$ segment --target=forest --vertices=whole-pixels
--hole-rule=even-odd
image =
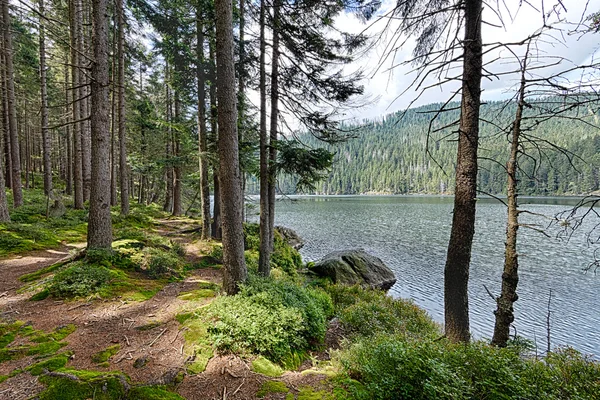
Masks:
[[[455,162],[456,145],[449,135],[452,129],[446,128],[431,135],[427,152],[427,141],[429,117],[442,104],[432,104],[386,115],[374,121],[365,121],[346,127],[353,137],[343,143],[324,147],[336,154],[331,170],[310,194],[451,194],[455,184],[453,173]],[[519,182],[519,192],[524,195],[539,196],[586,195],[598,190],[598,179],[600,132],[585,121],[575,122],[565,119],[557,119],[551,123],[532,132],[538,137],[556,145],[556,149],[548,146],[541,153],[532,153],[532,159],[523,161]],[[482,122],[481,127],[481,158],[477,185],[480,192],[496,195],[506,194],[506,172],[502,161],[508,158],[509,142],[497,124]],[[296,180],[293,176],[281,175],[279,187],[282,192],[289,194],[297,193]],[[449,105],[453,110],[445,114],[437,123],[441,127],[459,118],[458,103]],[[481,111],[484,115],[495,115],[504,106],[504,102],[492,101],[482,106]],[[506,119],[502,125],[509,125],[515,108],[514,104],[506,108],[498,118]],[[585,119],[594,121],[597,116],[586,108],[572,111],[571,116],[578,113],[588,114]],[[309,135],[302,138],[305,143],[315,147],[325,146]],[[255,179],[248,186],[250,193],[258,193]]]
[[[570,48],[569,38],[594,39],[600,30],[600,5],[590,0],[582,10],[570,11],[562,1],[512,2],[403,0],[384,2],[377,0],[194,0],[0,0],[0,399],[540,399],[599,399],[600,367],[596,357],[569,347],[550,348],[551,323],[546,350],[514,329],[519,278],[519,231],[534,227],[520,221],[519,195],[586,195],[571,211],[549,220],[569,235],[597,215],[599,129],[598,65],[592,50],[573,61],[546,48]],[[288,193],[331,194],[452,194],[453,209],[443,275],[443,324],[411,301],[386,293],[399,277],[378,258],[361,250],[341,256],[335,252],[316,262],[303,262],[296,233],[275,224],[278,198]],[[491,295],[495,306],[492,339],[471,337],[468,286],[478,195],[495,195],[506,210],[505,264],[498,266],[501,292]],[[414,96],[403,109],[377,118],[346,119],[347,112],[369,106],[369,74],[361,62],[383,73],[406,67],[411,77],[401,95]],[[498,39],[488,29],[516,30],[519,12],[536,17],[518,41]],[[484,97],[487,81],[506,82],[504,100]],[[443,87],[448,99],[425,105],[420,96]],[[596,245],[594,226],[587,240]]]

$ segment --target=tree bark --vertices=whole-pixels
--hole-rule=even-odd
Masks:
[[[482,0],[464,0],[465,24],[461,107],[456,172],[456,181],[453,218],[444,276],[445,324],[445,334],[452,342],[467,342],[470,338],[469,326],[468,285],[472,243],[474,234],[476,203],[477,159],[482,68],[482,50],[481,27]]]
[[[205,118],[206,114],[206,98],[205,94],[206,80],[204,56],[204,45],[205,41],[203,29],[204,29],[202,12],[199,4],[196,13],[197,51],[197,80],[198,102],[198,117],[197,121],[198,127],[199,149],[200,190],[202,217],[202,228],[201,239],[206,240],[210,237],[210,192],[208,170],[209,166],[207,158],[208,147],[207,138],[207,130]]]
[[[40,75],[41,112],[41,127],[43,150],[44,182],[44,194],[49,197],[52,195],[52,180],[51,157],[51,140],[48,127],[48,102],[47,95],[46,72],[45,37],[45,30],[43,18],[45,12],[43,0],[39,0],[39,10],[40,14],[39,21],[39,29]]]
[[[0,85],[0,109],[3,113],[2,118],[0,118],[0,127],[3,132],[0,136],[0,222],[10,222],[10,216],[9,214],[6,193],[5,181],[3,167],[3,153],[4,155],[3,145],[7,144],[3,140],[6,127],[5,121],[4,109],[3,105],[5,102],[5,92]],[[2,13],[0,13],[0,25],[2,22]],[[0,78],[3,76],[0,72]],[[2,58],[0,55],[0,61]]]
[[[112,238],[112,226],[110,210],[110,158],[109,101],[108,92],[109,88],[108,43],[108,27],[107,0],[93,0],[93,24],[94,28],[93,43],[94,61],[92,65],[92,74],[91,101],[92,105],[91,120],[92,157],[90,207],[88,229],[88,248],[94,249],[98,248],[111,250]]]
[[[82,157],[83,198],[86,201],[90,200],[91,190],[91,145],[91,122],[89,118],[91,114],[90,99],[90,80],[87,73],[80,73],[80,78],[82,87],[81,90],[82,98],[80,104],[80,114],[82,118],[86,118],[82,123],[81,139]],[[89,3],[84,0],[81,0],[81,14],[79,22],[81,25],[81,36],[79,44],[80,48],[80,64],[84,69],[84,71],[88,71],[89,61],[86,57],[89,53],[88,49],[90,32],[89,31],[90,22]]]
[[[268,140],[267,132],[266,75],[265,55],[266,51],[265,26],[265,19],[266,7],[265,0],[261,0],[260,7],[260,53],[259,70],[260,110],[259,150],[260,156],[259,162],[260,174],[260,226],[259,273],[267,277],[270,273],[270,264],[271,248],[270,244],[269,191],[269,163]]]
[[[269,215],[269,252],[272,253],[274,245],[274,228],[277,172],[276,167],[278,134],[279,100],[279,58],[280,54],[279,43],[279,34],[280,2],[276,0],[273,7],[273,30],[271,83],[271,103],[270,126],[269,157],[268,197]],[[269,270],[266,276],[270,275],[270,267]]]
[[[512,128],[512,133],[510,155],[507,164],[507,199],[508,211],[506,235],[504,268],[502,278],[501,295],[496,298],[497,306],[495,313],[495,323],[492,344],[501,347],[506,347],[510,333],[510,326],[514,320],[514,303],[519,298],[516,292],[519,280],[518,271],[518,264],[517,241],[519,223],[518,222],[518,196],[517,185],[518,155],[520,142],[521,126],[522,117],[525,104],[526,74],[527,52],[521,67],[521,78],[517,108]]]
[[[169,86],[169,66],[166,64],[165,76],[166,86],[165,84],[166,94],[166,117],[168,125],[167,132],[168,136],[166,142],[165,157],[166,155],[167,162],[165,174],[166,174],[166,185],[165,202],[163,208],[164,212],[172,212],[173,208],[173,169],[171,164],[172,152],[172,130],[171,126],[172,122],[171,111],[171,92]]]
[[[175,108],[174,119],[176,126],[173,137],[174,137],[173,150],[174,150],[175,162],[173,170],[174,179],[173,192],[173,209],[172,216],[179,216],[183,214],[182,205],[182,168],[180,156],[181,150],[181,136],[179,128],[180,118],[180,99],[179,92],[176,90],[174,97],[174,104]]]
[[[72,100],[73,128],[72,134],[73,139],[74,167],[73,165],[74,197],[74,209],[84,209],[84,204],[82,162],[82,144],[81,140],[82,134],[82,117],[80,104],[82,95],[81,81],[80,61],[79,44],[81,40],[80,18],[81,12],[81,0],[71,0],[70,5],[71,61],[72,70],[71,77],[72,82],[71,86],[73,101]]]
[[[0,0],[3,16],[3,38],[4,46],[2,47],[5,63],[6,97],[11,153],[12,181],[11,186],[13,193],[13,204],[15,208],[19,207],[23,205],[23,201],[21,177],[21,169],[20,152],[18,134],[16,104],[14,80],[14,76],[13,53],[10,18],[8,4],[8,0]]]
[[[118,90],[118,125],[119,147],[119,166],[121,179],[120,182],[120,200],[121,214],[125,215],[129,214],[130,205],[129,202],[129,182],[127,161],[126,138],[125,94],[125,61],[124,48],[125,44],[124,31],[124,19],[123,0],[117,0],[118,40],[118,82],[117,86]]]
[[[5,161],[3,166],[6,172],[5,177],[5,184],[7,188],[11,188],[12,182],[12,166],[11,157],[10,134],[10,130],[8,112],[8,99],[7,101],[8,93],[7,88],[6,67],[5,69],[6,63],[4,53],[0,50],[0,91],[2,95],[1,111],[2,113],[2,123],[4,142],[4,159]],[[0,42],[3,47],[4,45],[3,36],[4,38],[4,29],[0,29]],[[2,21],[3,13],[0,8],[0,22]]]
[[[66,106],[65,109],[65,117],[67,125],[65,127],[66,143],[66,185],[65,192],[68,196],[73,194],[73,152],[71,128],[71,124],[69,123],[70,105],[73,99],[72,92],[69,88],[69,84],[70,80],[68,62],[69,64],[69,56],[67,53],[64,68],[64,82]]]
[[[211,84],[209,92],[210,100],[210,124],[214,143],[218,142],[217,121],[218,112],[217,107],[217,99],[215,61],[215,43],[212,39],[209,44],[209,54],[211,70]],[[214,239],[221,240],[222,236],[222,231],[220,197],[219,172],[219,160],[216,160],[213,166],[214,201],[214,205],[212,229],[212,235]]]
[[[224,266],[223,287],[227,294],[236,294],[239,290],[239,285],[247,279],[247,272],[244,255],[244,239],[242,213],[243,201],[240,181],[239,156],[237,128],[237,112],[233,47],[232,6],[231,0],[215,0],[216,22],[216,35],[217,91],[219,111],[218,116],[218,124],[219,134],[218,145],[220,165],[219,172],[219,177],[221,193],[220,199],[222,216],[223,246],[223,262]]]

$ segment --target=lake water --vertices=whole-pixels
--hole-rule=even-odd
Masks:
[[[305,261],[314,261],[334,250],[361,247],[382,259],[395,273],[398,283],[389,291],[392,296],[412,299],[438,321],[443,322],[443,272],[450,230],[453,201],[451,197],[405,196],[306,196],[277,201],[276,223],[296,230],[306,243],[301,252]],[[550,238],[532,230],[521,228],[519,245],[520,265],[519,299],[515,304],[516,319],[514,324],[519,335],[535,341],[541,354],[546,348],[548,295],[552,291],[550,308],[551,346],[569,345],[585,353],[600,356],[600,274],[582,271],[593,259],[593,248],[586,244],[585,229],[580,230],[567,242],[556,238],[559,227],[547,229]],[[495,295],[499,294],[502,275],[506,212],[505,207],[496,200],[478,200],[476,233],[473,250],[469,288],[471,332],[477,338],[491,338],[493,331],[495,301],[486,293],[485,286]],[[577,201],[567,199],[533,199],[521,198],[522,208],[540,214],[553,216]],[[548,221],[545,217],[524,214],[522,219],[528,223],[537,223],[546,228]],[[589,220],[584,228],[588,228],[599,222]]]

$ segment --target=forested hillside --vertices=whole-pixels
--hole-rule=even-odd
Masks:
[[[429,124],[440,104],[432,104],[390,114],[379,119],[367,121],[346,128],[354,130],[355,137],[346,142],[327,147],[336,153],[334,164],[327,178],[317,186],[316,194],[397,194],[420,193],[448,194],[454,189],[454,170],[456,155],[455,128],[448,128],[431,134],[427,142]],[[568,113],[572,117],[578,116],[579,121],[567,117],[553,119],[528,133],[540,139],[537,143],[524,143],[525,155],[521,156],[520,188],[523,195],[557,195],[589,193],[598,189],[598,170],[600,163],[600,131],[588,125],[586,121],[594,121],[599,117],[589,113],[586,107]],[[502,109],[504,102],[491,102],[482,106],[482,119],[489,122],[481,122],[479,190],[498,195],[505,191],[506,181],[505,165],[508,157],[509,142],[504,128],[509,128],[514,117],[514,104]],[[459,119],[458,103],[448,107],[454,109],[438,117],[432,126],[432,132]],[[286,193],[295,193],[295,180],[284,175],[280,180],[280,189]],[[309,136],[303,136],[306,143],[312,146],[323,146]]]

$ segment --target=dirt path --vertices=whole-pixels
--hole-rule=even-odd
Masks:
[[[25,321],[36,329],[48,331],[70,324],[76,325],[77,330],[66,338],[68,344],[63,350],[73,351],[73,356],[68,364],[70,368],[104,371],[119,370],[130,376],[133,382],[151,384],[170,384],[185,367],[188,356],[183,351],[185,344],[180,325],[175,318],[177,314],[190,307],[190,303],[177,297],[182,293],[196,289],[201,281],[221,284],[221,271],[210,268],[196,270],[183,281],[170,283],[149,300],[140,302],[128,301],[118,298],[109,300],[89,299],[74,301],[60,301],[50,298],[40,301],[29,301],[30,293],[18,294],[17,290],[24,284],[18,280],[20,276],[53,264],[69,256],[86,244],[77,244],[52,250],[38,251],[21,256],[0,260],[0,314],[3,321],[20,320]],[[176,390],[187,399],[253,399],[263,383],[270,378],[251,372],[247,362],[235,356],[213,357],[204,373],[196,375],[187,375]],[[0,383],[0,400],[28,398],[44,389],[36,378],[27,373],[21,373]],[[158,227],[159,233],[186,244],[188,261],[198,261],[201,253],[207,251],[207,244],[200,242],[191,243],[189,237],[177,233],[191,226],[166,219]],[[316,375],[311,376],[298,373],[286,373],[281,379],[292,389],[302,385],[316,385],[325,377]],[[32,356],[0,363],[0,375],[6,375],[17,369],[22,369],[36,362]],[[110,358],[108,366],[100,366],[92,361],[92,355],[118,344],[120,350]],[[272,394],[264,398],[286,398],[281,394]],[[194,301],[195,308],[203,304]]]

